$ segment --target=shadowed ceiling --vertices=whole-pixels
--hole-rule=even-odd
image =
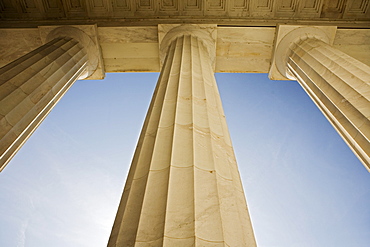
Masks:
[[[16,0],[0,0],[0,27],[34,27],[38,25],[47,25],[66,23],[83,24],[96,23],[100,26],[121,26],[154,25],[168,23],[215,23],[221,25],[264,26],[274,26],[279,22],[298,24],[313,24],[318,25],[330,22],[339,27],[369,27],[370,19],[369,0]]]

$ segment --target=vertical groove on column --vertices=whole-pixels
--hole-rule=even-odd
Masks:
[[[175,53],[173,52],[169,52],[161,74],[150,106],[148,112],[139,141],[128,176],[116,218],[109,241],[108,246],[134,246],[136,239],[145,192],[155,143],[157,136],[159,122],[163,112],[162,110],[164,102],[165,95],[167,91],[170,73],[172,66],[172,62]],[[173,43],[168,50],[172,51],[176,48]]]
[[[165,231],[164,235],[165,239],[163,246],[190,246],[194,241],[194,199],[193,184],[194,184],[193,171],[192,120],[192,93],[191,53],[188,49],[191,41],[189,36],[182,37],[177,40],[182,40],[182,44],[180,48],[182,49],[182,59],[179,74],[178,93],[176,101],[176,112],[174,122],[174,130],[169,181],[167,205],[166,210]]]
[[[370,76],[370,72],[366,71],[366,68],[360,68],[359,66],[355,66],[355,62],[351,63],[353,59],[344,59],[326,47],[323,42],[309,40],[303,44],[305,45],[298,45],[299,49],[306,55],[301,59],[307,64],[313,65],[312,69],[318,74],[332,87],[365,116],[370,118],[370,112],[369,108],[370,102],[370,91],[366,92],[362,92],[368,87],[366,81],[369,81]],[[349,78],[352,80],[345,80]]]
[[[217,86],[210,64],[202,62],[205,71],[210,74],[203,77],[208,79],[204,84],[207,94],[207,102],[209,125],[211,136],[211,145],[214,163],[218,194],[219,203],[219,207],[221,218],[224,243],[228,246],[255,246],[252,227],[250,221],[243,190],[231,142],[229,135],[225,117],[223,112],[222,105]],[[203,57],[208,55],[203,46],[201,52]],[[240,227],[235,227],[236,224]]]
[[[224,164],[228,164],[227,171],[223,171],[222,181],[227,182],[228,184],[220,187],[225,195],[221,203],[221,210],[223,217],[225,243],[231,246],[237,246],[241,244],[244,246],[254,246],[256,245],[252,226],[242,183],[235,155],[222,105],[221,99],[215,78],[212,76],[214,95],[219,95],[216,98],[216,104],[218,109],[221,128],[223,135],[222,142],[226,155],[227,159]],[[234,224],[239,221],[241,228],[235,228]],[[220,164],[219,168],[222,168],[222,164]]]
[[[288,68],[305,90],[318,106],[343,138],[368,169],[370,170],[370,88],[369,82],[370,74],[370,68],[358,61],[339,51],[333,51],[333,48],[321,41],[312,39],[299,42],[292,50],[288,62]]]
[[[200,73],[200,78],[196,83],[201,84],[203,95],[205,102],[203,112],[205,119],[205,132],[202,134],[206,136],[206,141],[203,146],[194,152],[199,152],[195,165],[195,173],[196,177],[195,186],[196,190],[195,199],[197,202],[195,206],[196,210],[196,245],[201,246],[210,244],[219,245],[224,245],[223,224],[221,217],[219,191],[217,181],[217,173],[215,165],[217,156],[214,144],[214,139],[217,135],[213,122],[217,120],[217,109],[215,109],[214,98],[211,87],[212,87],[213,71],[209,63],[210,59],[208,54],[203,52],[202,44],[198,39],[196,40],[197,50],[196,58],[199,62],[199,66],[198,73]],[[201,156],[209,156],[208,162],[202,162]],[[197,124],[197,118],[193,120]]]
[[[248,214],[245,203],[241,203],[240,196],[243,192],[238,172],[225,121],[209,56],[202,42],[196,37],[189,35],[183,35],[178,37],[171,43],[143,129],[126,184],[108,246],[255,246],[253,231],[245,232],[245,225],[250,225]],[[146,144],[150,136],[152,144]]]
[[[60,38],[54,40],[0,69],[0,149],[1,159],[0,170],[4,168],[7,163],[33,132],[64,94],[77,79],[86,67],[87,59],[86,53],[80,45],[75,41],[69,38]]]
[[[54,45],[58,42],[64,42],[67,40],[63,39],[59,38],[60,39],[55,39],[46,44],[23,56],[19,58],[5,66],[1,68],[0,69],[0,74],[4,75],[6,73],[11,73],[13,76],[18,74],[19,72],[20,71],[16,71],[12,70],[12,69],[25,61],[38,55],[39,52],[49,47]]]
[[[176,113],[177,101],[179,90],[179,80],[181,80],[181,72],[178,71],[182,64],[183,54],[180,50],[182,40],[178,39],[174,48],[174,55],[169,73],[168,83],[163,105],[162,112],[158,127],[158,132],[153,150],[153,154],[151,162],[149,175],[141,215],[136,242],[139,247],[141,242],[143,244],[150,244],[154,246],[162,246],[163,242],[165,222],[166,207],[168,198],[168,186],[172,155]]]
[[[28,97],[29,94],[34,92],[37,87],[43,84],[45,80],[39,72],[45,69],[50,70],[52,65],[48,62],[48,57],[44,57],[40,58],[35,58],[36,62],[30,59],[26,60],[21,64],[17,63],[12,64],[7,71],[8,66],[3,67],[4,71],[2,74],[0,87],[1,93],[0,99],[2,100],[2,113],[6,114],[10,112],[3,112],[5,111],[9,111],[14,109],[14,107]],[[61,46],[68,44],[68,40],[60,40]],[[48,52],[44,55],[49,56],[53,53],[52,52]],[[45,47],[43,51],[47,51],[49,47]],[[57,51],[61,51],[61,55],[65,52],[60,49]],[[57,50],[57,47],[54,47],[52,51]],[[18,71],[20,66],[21,66],[22,71]],[[17,68],[12,67],[18,64]],[[68,45],[76,45],[73,43]],[[35,66],[38,69],[34,69]],[[51,71],[55,73],[55,70]],[[32,58],[36,57],[34,55]]]

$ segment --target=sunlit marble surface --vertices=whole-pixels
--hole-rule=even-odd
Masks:
[[[140,27],[97,27],[97,39],[101,50],[105,72],[158,72],[160,68],[158,33],[158,27],[154,26]],[[216,72],[268,73],[270,68],[276,31],[275,27],[217,27],[216,58]],[[0,66],[3,66],[17,58],[36,48],[42,44],[42,42],[39,30],[35,28],[27,29],[0,29]],[[337,29],[333,44],[334,47],[364,63],[370,66],[370,29]]]

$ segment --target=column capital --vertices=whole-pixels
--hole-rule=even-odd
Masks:
[[[82,45],[86,52],[88,56],[88,62],[86,71],[81,75],[79,79],[91,79],[95,80],[100,79],[104,79],[105,75],[104,67],[101,50],[98,41],[97,29],[96,25],[79,25],[75,26],[38,26],[39,30],[41,39],[44,44],[56,38],[63,37],[68,37],[72,38],[77,41]]]
[[[169,47],[172,42],[178,37],[184,35],[191,35],[199,38],[202,42],[207,50],[210,57],[213,70],[215,69],[216,47],[217,29],[217,25],[211,24],[188,24],[184,25],[180,24],[159,24],[158,27],[158,33],[160,57],[160,66],[162,67]]]
[[[307,26],[285,25],[277,25],[277,34],[275,35],[274,48],[273,52],[272,61],[269,73],[269,78],[272,80],[297,80],[293,75],[291,75],[287,69],[287,61],[290,51],[299,41],[311,38],[317,39],[322,41],[328,44],[333,44],[336,32],[337,26]]]

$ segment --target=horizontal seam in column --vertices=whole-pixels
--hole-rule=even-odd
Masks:
[[[153,240],[147,241],[134,240],[136,241],[134,242],[143,243],[147,243],[154,242],[161,239],[165,237],[173,239],[190,239],[192,238],[199,239],[206,242],[215,243],[222,243],[226,242],[222,240],[218,241],[207,240],[196,236],[192,237],[184,238],[176,238],[170,237],[163,235],[164,236]]]
[[[148,173],[147,173],[144,175],[138,178],[135,178],[135,177],[131,180],[135,181],[133,180],[139,180],[144,178],[148,176],[149,174],[149,170]]]
[[[55,49],[52,49],[53,48],[53,45],[56,45],[54,44],[47,47],[45,47],[43,51],[49,49],[53,50],[47,51],[48,53],[42,58],[33,62],[31,66],[36,64],[40,62],[44,59],[45,59],[52,54],[58,51],[58,49],[61,49],[64,53],[64,54],[68,52],[69,48],[68,50],[65,50],[60,47],[54,47]],[[36,73],[38,73],[43,69],[50,65],[50,63],[44,67],[40,70],[37,71],[32,68],[29,65],[29,69],[35,72]],[[28,61],[28,60],[37,55],[36,53],[35,55],[23,61],[24,62]],[[8,81],[12,79],[18,75],[20,74],[15,74],[14,76],[8,79]],[[71,45],[71,48],[75,47],[78,43]],[[65,45],[70,41],[67,41],[61,45]],[[64,40],[63,38],[62,40]],[[82,51],[82,48],[81,49]]]
[[[82,51],[83,53],[83,48],[79,47],[77,42],[74,42],[70,44],[66,43],[59,47],[55,47],[55,49],[50,51],[49,53],[42,58],[36,61],[31,65],[34,65],[38,63],[44,61],[42,60],[49,58],[50,60],[50,56],[54,55],[54,53],[60,52],[61,50],[62,54],[58,56],[59,57],[52,61],[55,62],[59,59],[60,59],[64,56],[68,55],[72,58],[69,58],[68,61],[69,61],[77,55]],[[79,50],[74,54],[70,54],[70,52],[73,48],[74,50],[76,46]],[[68,46],[66,49],[65,47],[63,48],[62,46],[67,46],[68,44]],[[47,64],[50,65],[51,63]],[[46,65],[44,68],[47,67]]]
[[[349,134],[350,137],[354,140],[357,135],[361,133],[362,136],[366,139],[368,139],[356,125],[351,121],[341,109],[337,107],[335,103],[331,100],[331,98],[327,96],[327,94],[320,89],[301,68],[300,70],[311,82],[316,88],[316,89],[320,91],[323,95],[332,105],[344,118],[349,123],[357,130],[357,132],[355,136],[350,135],[346,128],[339,123],[332,123],[335,125],[340,129],[340,128],[344,128],[344,131]],[[322,101],[309,85],[306,85],[313,94],[312,98],[313,97],[317,98],[317,99],[313,101],[317,101],[320,105],[324,105],[320,107],[325,107],[327,114],[329,114],[333,115],[333,116],[327,116],[331,119],[332,118],[334,119],[330,121],[334,121],[335,117],[334,118],[334,113],[327,108]],[[356,110],[363,116],[365,121],[366,121],[367,118],[360,112],[356,109],[354,110]],[[298,67],[296,68],[300,68],[293,60],[291,61]],[[350,102],[349,104],[353,107],[354,107]],[[291,67],[290,63],[287,65]],[[336,91],[334,88],[332,89]]]
[[[192,131],[193,127],[193,124],[191,123],[187,123],[189,124],[175,124],[175,128],[176,127],[182,130],[187,129],[185,130]]]
[[[63,40],[63,38],[58,38],[60,39],[56,39],[52,42],[47,43],[43,45],[42,45],[34,50],[29,52],[29,53],[22,56],[6,65],[0,68],[0,75],[1,74],[5,73],[13,69],[18,65],[30,59],[40,53],[37,53],[52,46],[56,43]],[[1,70],[2,70],[9,66],[11,66],[11,68],[3,72]],[[66,42],[68,42],[67,40]],[[16,63],[18,64],[15,64]]]
[[[330,68],[324,65],[320,60],[316,58],[312,55],[309,53],[307,51],[305,55],[310,57],[312,58],[319,64],[323,67],[328,69],[332,75],[333,75],[340,80],[346,85],[356,92],[361,95],[361,93],[357,91],[356,87],[348,83],[338,75],[338,73],[333,72]],[[363,80],[359,78],[344,67],[339,64],[333,60],[326,56],[321,51],[317,50],[316,51],[330,60],[330,62],[334,63],[335,64],[350,75],[359,80],[361,81]],[[308,66],[309,64],[304,58],[304,56],[300,56],[295,52],[293,50],[293,53],[300,57],[302,61],[304,61]],[[366,82],[362,82],[363,84],[367,84]],[[320,77],[324,78],[326,77],[322,76]],[[362,96],[362,97],[366,99],[366,98]]]
[[[149,169],[147,173],[144,175],[138,178],[133,178],[133,180],[137,180],[145,177],[149,175],[149,172],[152,172],[150,171],[155,172],[157,171],[160,172],[170,168],[170,166],[157,170],[155,170]]]
[[[186,166],[182,166],[170,165],[170,167],[179,168],[190,168],[194,166],[192,165]]]
[[[187,168],[194,167],[198,169],[199,170],[203,171],[208,172],[212,171],[213,174],[213,171],[216,175],[224,179],[229,181],[233,181],[233,179],[227,178],[221,175],[214,170],[206,170],[199,167],[195,165],[190,166],[182,167],[171,165],[170,166],[160,169],[156,170],[150,169],[149,172],[151,171],[154,172],[160,172],[170,168],[170,167],[181,168]],[[142,176],[138,178],[133,178],[133,180],[138,180],[145,177],[149,175],[149,173],[146,173],[148,174]]]
[[[327,94],[327,93],[322,90],[311,78],[299,65],[294,59],[290,58],[290,61],[306,76],[317,89],[318,90],[324,95],[326,99],[327,99],[333,104],[335,108],[343,114],[344,114],[336,105],[332,100]],[[331,88],[334,91],[344,99],[345,99],[331,84],[327,83]],[[316,71],[315,73],[317,74],[323,79],[320,74],[319,75]],[[288,61],[288,66],[292,67],[291,66]],[[311,87],[310,87],[307,85],[311,90],[312,90]],[[306,63],[305,61],[306,65],[309,65]],[[294,72],[294,69],[293,70]]]
[[[49,71],[51,67],[53,65],[50,63],[44,67],[43,68],[39,70],[35,70],[32,68],[29,69],[36,73],[33,75],[26,81],[21,85],[16,87],[19,88],[24,92],[22,88],[22,86],[30,80],[37,76],[38,75],[40,75],[40,70],[41,71],[47,68],[47,67],[50,67],[49,69],[48,69]],[[45,81],[60,70],[63,66],[60,66],[46,78],[43,76],[45,75],[41,75],[45,80]],[[80,58],[79,62],[73,62],[76,64],[82,61],[86,56],[86,55]],[[65,65],[68,61],[69,63],[74,57],[75,56],[71,56],[66,62]],[[79,50],[75,55],[78,55],[83,50]],[[42,83],[37,87],[35,89],[44,84]],[[63,53],[60,57],[61,57],[67,53]],[[40,61],[42,60],[38,60],[37,62],[33,64],[33,65]],[[49,56],[51,54],[50,52]],[[56,61],[58,60],[53,60]]]
[[[358,132],[357,132],[355,136],[350,135],[346,128],[341,124],[335,120],[336,118],[332,115],[334,115],[322,102],[316,95],[315,93],[310,86],[306,85],[302,85],[302,86],[307,93],[323,113],[328,120],[335,128],[340,135],[348,145],[354,152],[355,154],[359,156],[361,160],[366,161],[367,159],[356,147],[355,142],[354,144],[355,139],[360,132],[357,127],[352,125],[352,126],[356,128]],[[343,115],[344,119],[348,121],[351,125],[353,123],[347,119],[339,109],[337,109],[334,104],[335,108]],[[313,83],[320,92],[322,91]],[[327,98],[331,104],[333,104],[331,100]],[[359,149],[363,150],[361,147]],[[288,66],[292,66],[290,65],[288,64]],[[292,74],[296,74],[298,73],[294,73]],[[300,77],[302,76],[297,75]],[[324,96],[326,97],[325,93]]]
[[[156,172],[154,171],[160,172],[170,168],[171,166],[170,164],[169,166],[161,169],[155,170],[157,169],[149,169],[149,171],[151,171]]]
[[[221,175],[217,172],[215,172],[216,176],[217,176],[225,180],[230,181],[234,181],[233,178],[227,178]]]
[[[314,70],[313,70],[315,74],[316,74],[326,82],[332,89],[334,91],[339,95],[340,95],[343,101],[343,99],[345,100],[360,114],[366,118],[366,116],[360,111],[349,101],[331,84],[323,77],[318,73]],[[298,64],[293,58],[289,58],[291,62],[293,62],[306,76],[308,78],[313,82],[315,81],[311,79],[311,78]],[[324,94],[327,99],[331,101],[334,105],[336,105],[328,95],[322,90],[321,90],[319,86],[314,83],[317,88]],[[342,108],[340,108],[336,107],[336,108],[344,114]],[[302,60],[308,67],[309,65],[306,61]],[[355,124],[354,126],[357,128]],[[365,99],[367,98],[362,97]],[[367,102],[369,102],[368,99]],[[354,90],[352,87],[351,88]],[[356,92],[358,93],[357,90]]]
[[[30,80],[34,80],[36,76],[40,73],[40,71],[35,74],[26,81],[20,86],[17,87],[23,92],[29,96],[34,93],[37,89],[45,85],[45,83],[50,77],[55,75],[55,73],[60,72],[60,69],[64,66],[60,66],[60,67],[49,75],[50,76],[46,78],[43,76],[41,76],[45,79],[43,83],[40,84],[36,87],[34,89],[31,93],[27,93],[22,87],[26,82],[27,84]],[[75,65],[79,63],[86,63],[82,61],[85,59],[82,59],[86,57],[84,55],[78,62],[74,62]],[[63,79],[64,76],[61,76],[58,80],[58,82],[62,79]],[[72,57],[66,62],[70,62],[73,57]],[[52,85],[55,86],[56,84]],[[45,66],[44,69],[46,68]],[[73,69],[72,67],[71,70]]]
[[[347,60],[339,56],[331,49],[333,47],[328,46],[330,47],[325,49],[330,52],[331,54],[335,55],[338,59],[339,60],[344,62],[348,62]],[[368,74],[366,75],[370,76],[370,73],[368,71],[364,70],[361,68],[357,66],[354,66],[362,72]],[[322,53],[320,50],[320,49],[324,49],[323,47],[317,47],[319,52]],[[351,58],[357,61],[358,61],[357,59],[353,58],[354,57],[348,56]],[[347,55],[346,53],[343,54]],[[361,64],[362,62],[359,61]],[[366,65],[365,63],[364,65]]]
[[[11,129],[17,125],[15,124],[16,125],[11,124],[7,118],[6,114],[4,117],[2,114],[0,114],[1,118],[5,120],[7,124],[8,123],[12,128]],[[3,137],[5,137],[4,135]]]
[[[172,237],[164,235],[164,237],[174,239],[192,239],[196,237],[194,236],[189,237],[181,238]]]
[[[175,124],[173,124],[166,126],[159,126],[159,122],[158,125],[158,129],[162,128],[163,129],[167,128],[174,127]]]
[[[201,168],[195,165],[193,166],[199,170],[204,171],[210,173],[211,171],[213,171],[211,172],[216,174],[216,176],[218,176],[224,179],[229,181],[233,181],[233,179],[226,178],[217,173],[216,170],[207,170]]]
[[[208,242],[215,243],[224,243],[225,241],[224,240],[218,241],[207,240],[199,237],[195,236],[195,238]]]
[[[334,61],[335,60],[331,58],[327,55],[323,54],[322,49],[326,49],[327,51],[332,52],[330,53],[334,55],[339,59],[344,62],[348,61],[344,59],[337,55],[331,50],[327,48],[319,47],[321,46],[316,47],[312,47],[311,44],[306,44],[309,45],[310,45],[311,50],[306,48],[302,45],[296,46],[298,47],[306,53],[309,54],[312,50],[316,51],[325,57],[329,59],[335,63],[338,64],[338,63]],[[364,69],[357,67],[359,66],[355,66],[356,68],[360,70],[364,73],[369,74],[368,72],[363,70]],[[349,73],[353,75],[349,70],[345,69],[345,67],[339,66],[341,67],[347,71]],[[291,51],[295,53],[294,49]]]
[[[23,138],[26,133],[28,134],[33,132],[35,129],[36,128],[32,128],[30,133],[30,128],[41,115],[43,120],[52,108],[49,110],[45,111],[53,101],[55,106],[56,102],[54,102],[55,99],[59,100],[57,96],[58,96],[63,89],[69,84],[71,79],[82,69],[85,67],[87,62],[85,62],[81,67],[81,68],[76,71],[72,78],[70,78],[60,91],[56,94],[54,96],[49,102],[49,103],[45,105],[45,106],[33,119],[26,127],[17,137],[9,147],[5,150],[4,155],[10,150],[12,150],[16,142],[17,142],[22,138]],[[40,122],[37,124],[41,124],[41,120]],[[24,142],[25,140],[21,141]]]
[[[155,240],[144,241],[136,240],[135,238],[135,243],[149,243],[154,242],[158,240],[163,239],[163,237],[159,237],[161,238],[153,239]]]

